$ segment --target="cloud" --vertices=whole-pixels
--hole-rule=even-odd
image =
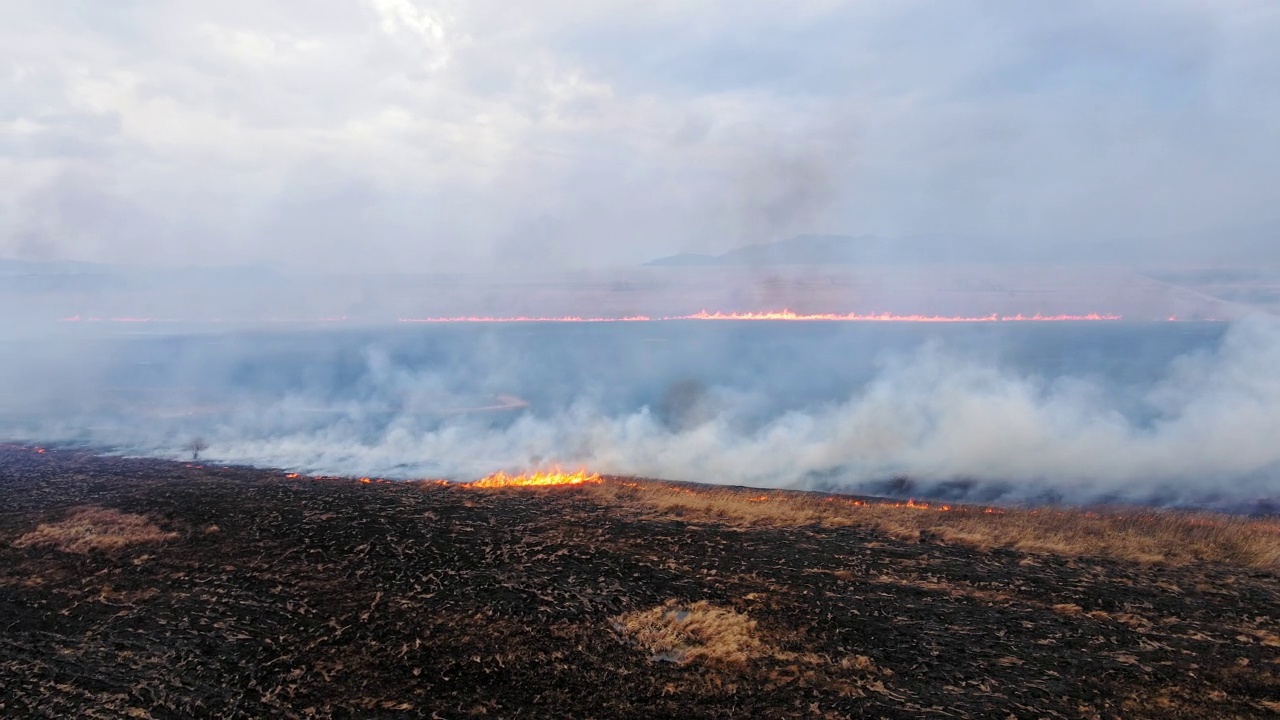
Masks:
[[[427,68],[433,70],[442,68],[449,60],[449,38],[446,29],[447,17],[420,7],[410,0],[370,0],[370,4],[380,18],[382,31],[393,36],[404,30],[416,37],[429,56]]]
[[[1280,106],[1280,9],[1266,0],[1057,4],[810,1],[785,7],[766,2],[595,4],[564,0],[522,3],[377,0],[297,4],[238,0],[211,6],[27,2],[17,3],[0,33],[0,223],[0,254],[20,254],[50,221],[27,212],[32,200],[63,194],[68,174],[101,177],[121,207],[134,208],[125,242],[100,203],[60,216],[59,254],[106,261],[267,262],[331,269],[483,268],[530,227],[557,227],[555,267],[632,263],[680,250],[714,251],[799,232],[988,235],[1018,238],[1050,259],[1070,254],[1081,238],[1163,237],[1196,230],[1273,222],[1271,190],[1280,178],[1280,144],[1271,127]],[[308,216],[341,214],[338,226],[357,228],[373,209],[381,216],[355,253],[331,240],[317,253]],[[331,205],[335,187],[361,187],[361,203]]]

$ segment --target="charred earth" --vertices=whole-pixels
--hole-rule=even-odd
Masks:
[[[433,482],[405,483],[299,477],[266,470],[96,456],[84,451],[0,447],[0,717],[655,717],[1232,718],[1273,716],[1280,708],[1280,587],[1276,572],[1280,534],[1269,520],[1237,524],[1215,517],[1084,520],[1078,536],[1207,527],[1180,555],[1125,555],[1120,543],[1080,544],[1028,541],[1041,519],[1027,512],[882,506],[758,491],[723,491],[620,478],[566,487],[485,489]]]

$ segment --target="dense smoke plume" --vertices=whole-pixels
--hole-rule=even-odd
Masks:
[[[816,488],[1014,501],[1118,501],[1235,506],[1280,495],[1280,383],[1280,322],[1258,316],[1223,327],[1194,326],[1191,338],[1168,345],[1168,328],[1130,325],[1107,333],[1047,329],[1027,338],[972,329],[942,333],[890,329],[762,328],[710,330],[679,327],[613,328],[451,329],[422,336],[360,333],[283,336],[190,337],[183,340],[103,341],[88,368],[64,359],[59,375],[35,374],[29,366],[7,374],[5,436],[76,442],[181,458],[193,437],[206,439],[210,461],[276,466],[305,472],[470,479],[501,469],[585,466],[595,471],[731,484]],[[1168,347],[1140,341],[1142,332],[1155,332]],[[1051,357],[1024,361],[1026,351]]]

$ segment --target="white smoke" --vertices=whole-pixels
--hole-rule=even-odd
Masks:
[[[611,413],[587,396],[551,413],[517,409],[514,421],[493,423],[488,412],[466,412],[468,400],[451,395],[448,374],[404,369],[381,354],[369,354],[362,382],[378,401],[354,400],[327,404],[304,390],[266,404],[247,398],[236,412],[203,428],[212,459],[327,474],[471,479],[499,469],[581,465],[597,471],[726,484],[867,489],[892,477],[906,477],[922,486],[958,480],[1002,488],[1003,497],[1021,499],[1049,496],[1084,502],[1097,498],[1190,503],[1206,498],[1243,501],[1280,495],[1280,322],[1261,317],[1235,322],[1216,346],[1175,358],[1139,398],[1142,413],[1131,412],[1104,379],[1068,376],[1044,378],[930,344],[884,359],[875,377],[844,400],[781,412],[761,421],[743,421],[759,414],[760,402],[748,391],[711,388],[703,402],[713,411],[695,414],[696,422],[672,424],[654,407]],[[78,431],[78,439],[177,458],[187,433],[108,424]],[[451,408],[445,420],[423,424],[419,407]],[[47,423],[33,432],[66,433]]]

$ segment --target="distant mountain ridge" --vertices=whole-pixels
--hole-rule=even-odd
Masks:
[[[1082,237],[1039,242],[1011,237],[1003,238],[948,235],[923,235],[888,238],[871,235],[806,234],[775,242],[745,246],[718,255],[682,253],[652,260],[644,265],[654,267],[903,264],[933,264],[953,262],[1051,262],[1066,263],[1121,262],[1280,263],[1280,221],[1159,237],[1118,239],[1106,237]]]
[[[50,276],[96,274],[110,271],[113,267],[94,263],[78,261],[37,261],[0,258],[0,276],[35,275]]]
[[[926,235],[891,238],[872,235],[851,236],[845,235],[806,234],[775,242],[741,247],[718,255],[683,253],[650,261],[645,265],[658,267],[725,266],[850,265],[934,264],[945,263],[1026,261],[1035,259],[1034,246],[998,238],[943,235]],[[1068,257],[1064,261],[1075,262],[1082,258]]]
[[[692,253],[681,253],[656,259],[643,264],[647,266],[667,266],[671,267],[698,266],[716,266],[724,264],[722,256],[715,256]]]

